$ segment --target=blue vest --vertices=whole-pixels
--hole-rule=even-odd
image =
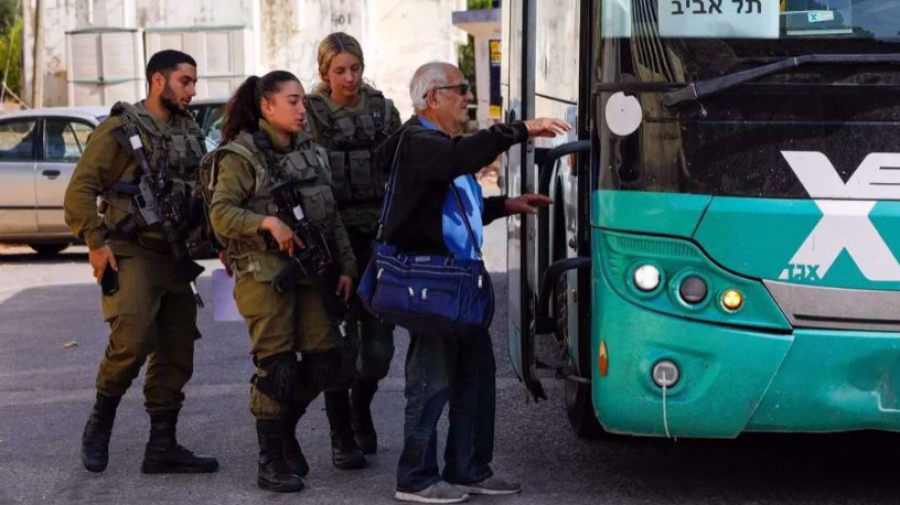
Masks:
[[[448,188],[443,207],[442,220],[442,229],[445,244],[449,252],[459,258],[477,259],[477,254],[464,223],[457,203],[452,192]],[[482,217],[484,204],[482,189],[473,174],[457,177],[452,183],[458,188],[462,204],[472,228],[473,233],[480,249],[483,243],[483,226]],[[438,130],[437,126],[424,118],[418,117],[419,122],[428,129]]]

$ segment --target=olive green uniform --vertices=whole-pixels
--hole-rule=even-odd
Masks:
[[[312,363],[322,359],[330,364],[313,372],[307,366],[303,379],[300,408],[304,409],[321,390],[339,380],[340,370],[332,365],[341,361],[342,341],[326,310],[321,292],[311,279],[301,279],[294,290],[278,293],[271,282],[289,260],[286,254],[268,247],[259,227],[265,217],[274,214],[273,201],[270,189],[277,179],[287,177],[298,185],[306,217],[323,231],[333,245],[341,276],[357,277],[357,271],[352,249],[333,196],[331,175],[324,151],[302,132],[293,138],[290,146],[280,145],[267,122],[260,120],[260,131],[265,132],[275,158],[283,162],[278,175],[267,163],[252,135],[244,132],[231,142],[238,145],[222,148],[215,165],[215,185],[210,211],[213,229],[226,246],[229,264],[236,277],[234,294],[240,314],[246,319],[251,341],[251,351],[257,363],[274,356],[296,352],[302,355],[301,363]],[[278,419],[285,416],[290,406],[262,392],[254,384],[251,388],[250,410],[259,419]],[[257,378],[270,372],[258,366]]]
[[[354,107],[345,107],[332,100],[327,94],[315,93],[308,97],[308,111],[314,137],[327,150],[335,181],[336,194],[341,215],[348,232],[359,267],[364,269],[370,258],[378,224],[388,173],[374,166],[374,150],[380,142],[400,127],[401,122],[398,110],[378,91],[365,85],[360,91],[360,100]],[[348,357],[352,360],[349,364],[359,379],[377,382],[387,375],[394,354],[393,327],[373,317],[357,302],[351,305],[349,324],[353,350]]]
[[[72,176],[64,201],[65,218],[73,233],[94,250],[110,245],[118,263],[118,292],[102,298],[103,317],[110,325],[109,343],[100,365],[96,383],[98,393],[116,399],[124,395],[144,363],[149,358],[144,389],[146,409],[150,412],[179,411],[184,400],[183,389],[193,373],[194,342],[200,335],[196,325],[196,307],[189,283],[175,279],[173,262],[159,225],[141,229],[136,236],[123,236],[118,227],[134,210],[131,196],[115,193],[115,182],[132,182],[140,172],[132,154],[124,150],[112,133],[128,121],[138,126],[146,154],[151,163],[167,158],[170,178],[177,187],[191,180],[204,152],[202,133],[189,116],[175,115],[167,125],[156,118],[140,103],[126,108],[121,115],[113,115],[98,126],[91,136]],[[105,212],[98,216],[97,197],[103,197]]]

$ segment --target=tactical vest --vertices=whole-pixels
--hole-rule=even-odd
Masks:
[[[273,201],[271,190],[274,186],[288,180],[297,185],[297,190],[301,197],[303,209],[307,218],[321,229],[329,239],[333,239],[335,222],[337,212],[335,199],[331,187],[333,182],[325,150],[308,139],[301,139],[297,146],[288,153],[280,153],[273,148],[267,134],[261,130],[254,133],[242,132],[233,141],[218,148],[215,153],[231,152],[239,155],[248,161],[253,169],[255,181],[253,194],[243,207],[261,215],[277,215],[277,209]],[[234,242],[220,237],[231,255],[246,252],[236,250]],[[209,181],[208,189],[213,189],[217,178],[215,172],[210,176],[206,177]],[[265,248],[265,242],[261,239],[255,242],[257,250]]]
[[[197,252],[195,257],[209,257],[213,246],[207,232],[203,228],[204,220],[194,198],[196,178],[201,159],[206,153],[204,138],[202,131],[192,118],[185,114],[174,114],[170,125],[164,125],[153,117],[142,102],[135,104],[120,102],[112,107],[110,115],[120,118],[126,134],[137,130],[141,137],[144,151],[151,168],[165,170],[166,178],[172,182],[171,192],[183,194],[184,207],[181,212],[187,221],[182,224],[188,245],[192,253]],[[111,206],[129,215],[138,212],[132,194],[121,193],[121,188],[135,184],[138,180],[122,180],[104,193],[102,210]]]
[[[171,178],[191,182],[195,177],[200,161],[206,152],[203,133],[194,120],[188,115],[174,114],[172,124],[161,127],[158,120],[154,118],[142,103],[132,105],[124,102],[118,102],[111,110],[111,115],[120,117],[125,127],[135,126],[141,134],[149,162],[153,167],[163,159],[168,161],[168,173]]]
[[[329,108],[326,97],[318,95],[308,95],[308,106],[320,132],[319,142],[328,150],[328,156],[334,182],[334,196],[341,207],[356,203],[365,203],[382,199],[389,174],[375,168],[373,152],[375,147],[389,135],[388,131],[393,107],[392,101],[385,98],[380,91],[365,87],[367,106],[363,111],[349,111],[344,109],[335,113]]]

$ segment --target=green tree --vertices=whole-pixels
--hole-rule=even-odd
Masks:
[[[13,29],[20,15],[19,11],[21,8],[20,0],[0,0],[0,33],[7,35],[11,29]]]
[[[21,0],[0,0],[0,79],[5,78],[7,85],[16,95],[20,94],[21,76],[21,43],[23,22],[20,11],[21,7]],[[9,76],[4,75],[8,64]]]
[[[466,79],[473,84],[472,92],[475,93],[474,85],[476,76],[475,73],[474,36],[469,35],[467,44],[459,47],[459,67]]]
[[[23,22],[20,16],[14,23],[12,27],[0,32],[0,78],[5,78],[8,87],[16,94],[21,96],[20,90],[21,82],[21,43]],[[2,75],[8,67],[9,75]]]
[[[474,85],[476,77],[474,47],[475,49],[474,37],[469,34],[467,44],[459,48],[458,65],[466,79],[473,84],[472,91],[474,95],[476,91]],[[493,4],[492,0],[468,0],[467,5],[467,10],[491,9]]]
[[[468,10],[488,9],[492,8],[492,4],[493,4],[492,0],[468,0],[467,5]]]

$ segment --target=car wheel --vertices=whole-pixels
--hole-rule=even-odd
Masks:
[[[31,244],[29,245],[39,256],[46,257],[51,257],[56,255],[68,248],[70,244]]]

